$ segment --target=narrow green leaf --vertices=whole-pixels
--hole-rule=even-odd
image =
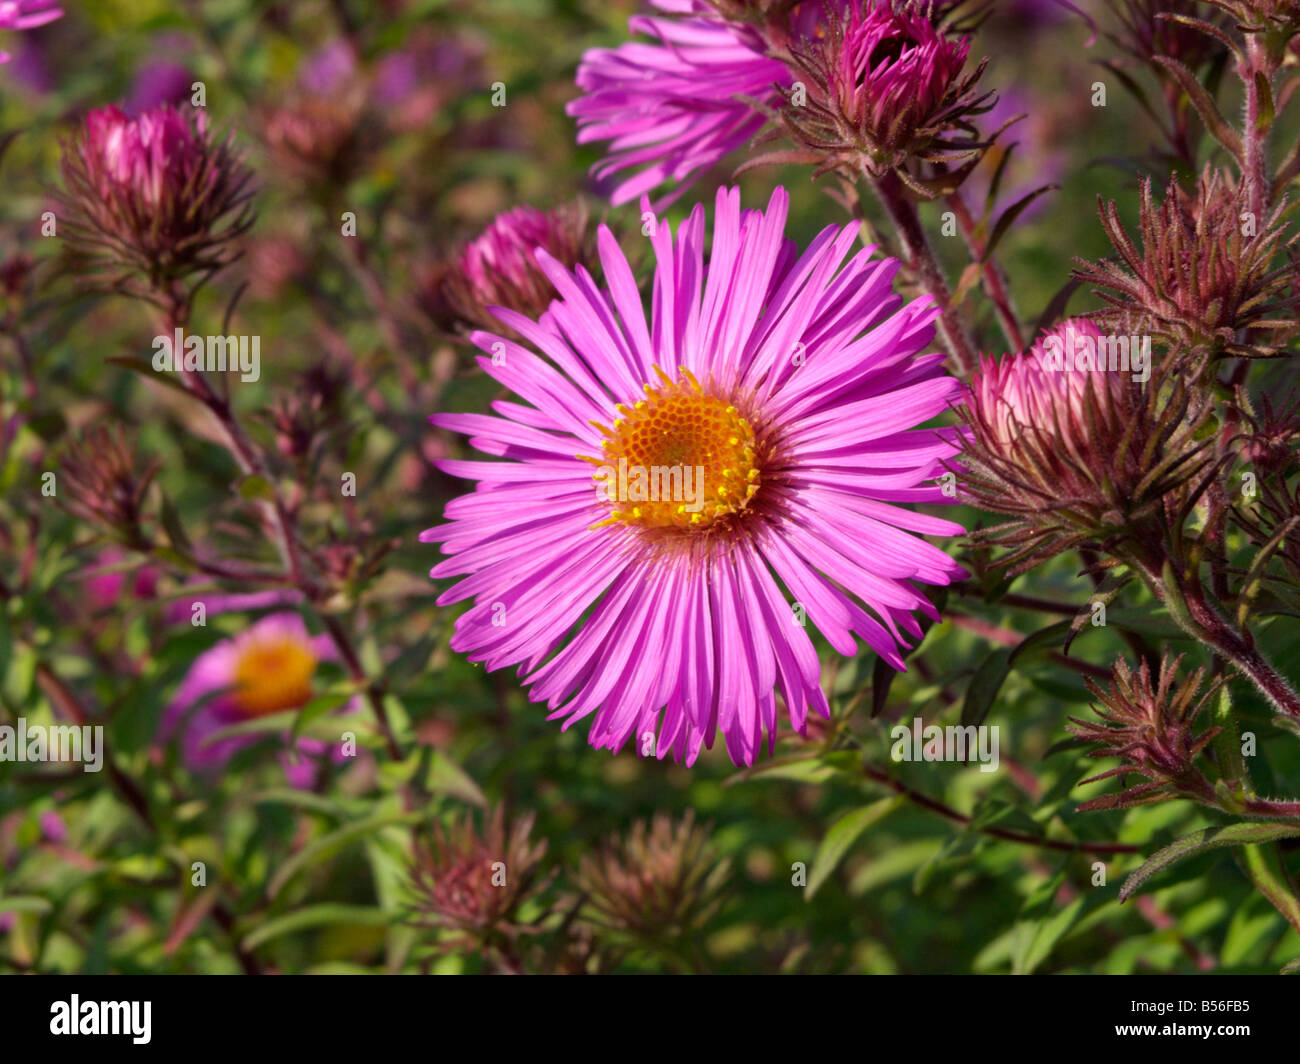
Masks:
[[[995,224],[990,237],[979,263],[987,262],[994,252],[999,243],[1019,215],[1037,198],[1047,192],[1060,189],[1060,185],[1050,184],[1033,190],[1018,200],[1004,211]]]
[[[483,808],[488,807],[488,800],[477,784],[461,767],[440,751],[433,751],[425,786],[432,792],[447,794]]]
[[[1211,96],[1187,67],[1177,60],[1167,56],[1156,55],[1153,60],[1169,73],[1186,94],[1212,136],[1240,162],[1243,157],[1243,147],[1239,134],[1224,118]]]
[[[352,822],[311,842],[284,862],[268,882],[267,897],[274,898],[287,883],[303,870],[332,855],[348,844],[382,828],[398,824],[412,824],[432,815],[432,810],[427,809],[408,813],[392,813],[382,814]]]
[[[360,926],[385,926],[392,918],[382,910],[377,908],[330,903],[323,903],[302,908],[263,923],[244,937],[241,944],[245,950],[252,950],[268,941],[286,934],[309,928],[341,924]]]
[[[881,799],[870,804],[851,811],[838,819],[828,830],[822,841],[814,858],[805,893],[805,899],[810,901],[838,865],[857,839],[870,827],[906,803],[904,796],[894,796]]]
[[[1284,838],[1300,836],[1300,824],[1245,822],[1223,827],[1202,829],[1185,836],[1159,851],[1127,877],[1119,892],[1120,901],[1125,901],[1151,877],[1182,860],[1221,848],[1269,842]]]
[[[978,667],[967,689],[960,717],[962,725],[980,725],[986,718],[1009,672],[1012,650],[1002,647],[991,652]]]

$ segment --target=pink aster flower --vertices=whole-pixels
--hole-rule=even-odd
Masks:
[[[788,85],[793,80],[783,64],[765,55],[766,46],[757,31],[723,20],[706,0],[651,0],[658,10],[677,17],[635,16],[629,20],[629,30],[655,38],[656,43],[628,42],[614,49],[591,49],[582,58],[575,80],[583,95],[566,108],[579,124],[578,142],[610,141],[610,155],[594,167],[593,174],[602,181],[629,169],[637,172],[614,185],[610,201],[619,206],[671,179],[681,182],[712,165],[751,139],[762,127],[766,119],[743,98],[748,97],[775,107],[781,102],[776,84]],[[683,192],[685,185],[663,201],[664,206]]]
[[[0,31],[14,30],[19,31],[34,29],[62,17],[63,13],[54,0],[0,0]],[[0,64],[9,62],[10,57],[9,53],[0,50]]]
[[[783,234],[789,198],[778,187],[765,212],[740,210],[738,189],[719,191],[712,248],[705,267],[704,210],[698,206],[675,234],[662,222],[651,237],[657,261],[649,318],[625,256],[606,226],[597,235],[606,288],[601,290],[585,270],[567,271],[541,250],[536,258],[560,295],[538,322],[501,308],[499,318],[536,350],[484,331],[473,334],[483,369],[522,400],[493,404],[499,415],[436,415],[434,424],[468,434],[475,448],[505,461],[443,461],[441,469],[479,482],[477,490],[448,504],[446,523],[422,534],[449,555],[431,575],[466,577],[438,599],[440,605],[471,599],[450,645],[491,669],[516,665],[530,696],[568,726],[590,717],[589,743],[615,751],[634,736],[638,753],[694,760],[721,730],[733,762],[750,764],[778,730],[778,693],[794,729],[803,734],[810,711],[829,714],[808,622],[842,655],[858,653],[858,638],[898,670],[904,667],[899,648],[921,635],[914,612],[936,613],[916,584],[947,584],[962,571],[944,552],[911,533],[950,535],[962,531],[955,523],[915,512],[905,504],[946,501],[934,479],[955,450],[951,433],[915,428],[946,409],[961,387],[942,370],[942,354],[925,354],[937,312],[925,299],[905,305],[890,287],[898,264],[861,249],[846,262],[859,233],[856,224],[824,229],[802,254]]]
[[[1079,545],[1108,555],[1123,538],[1142,543],[1162,535],[1171,498],[1207,467],[1206,450],[1214,436],[1203,429],[1212,411],[1210,402],[1160,365],[1151,381],[1150,337],[1102,335],[1092,320],[1074,317],[1043,334],[1030,350],[997,360],[984,359],[973,374],[961,411],[968,430],[962,450],[960,481],[963,493],[980,508],[1008,516],[1008,521],[977,534],[987,542],[1014,549],[999,560],[1012,576]]]
[[[315,676],[319,664],[336,656],[328,636],[311,637],[298,613],[282,612],[266,616],[235,637],[221,642],[197,657],[164,715],[161,734],[165,741],[179,735],[183,759],[194,772],[207,773],[220,769],[237,751],[257,741],[258,736],[242,735],[213,739],[218,732],[244,721],[304,706],[315,696]],[[313,760],[331,749],[321,740],[300,738],[295,747],[280,754],[288,778],[294,786],[309,786],[317,771]],[[343,757],[337,747],[333,751],[335,761]]]

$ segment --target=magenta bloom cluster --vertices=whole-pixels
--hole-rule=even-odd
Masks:
[[[891,145],[897,138],[940,111],[950,88],[962,72],[971,46],[967,38],[952,39],[937,31],[925,17],[883,6],[855,3],[849,8],[828,90],[838,113],[853,130],[869,130],[878,142]]]

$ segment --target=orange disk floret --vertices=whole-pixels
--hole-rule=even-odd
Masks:
[[[708,393],[684,366],[675,381],[655,366],[661,387],[644,386],[645,398],[630,406],[619,404],[613,427],[595,426],[605,435],[601,459],[581,456],[600,467],[596,475],[613,507],[605,524],[620,522],[649,528],[707,528],[749,506],[761,482],[752,425],[728,399]]]

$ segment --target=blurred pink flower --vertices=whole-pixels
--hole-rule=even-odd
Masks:
[[[66,824],[60,814],[53,810],[48,810],[39,815],[39,824],[43,835],[47,841],[56,844],[61,844],[66,841],[68,833]]]
[[[137,115],[165,105],[179,106],[190,100],[194,79],[192,72],[186,66],[168,59],[148,62],[138,69],[123,107],[128,114]]]
[[[438,268],[426,296],[429,309],[445,328],[461,323],[494,328],[498,321],[489,308],[499,305],[535,317],[542,315],[557,292],[533,256],[539,248],[568,268],[596,269],[597,258],[588,229],[586,211],[579,205],[565,205],[546,212],[524,204],[498,215],[478,237],[465,243],[455,261]]]
[[[243,735],[212,740],[215,734],[235,724],[306,705],[316,694],[316,674],[319,664],[337,655],[328,636],[311,637],[298,613],[282,612],[264,617],[233,638],[226,639],[198,656],[164,714],[160,736],[165,742],[179,736],[183,759],[195,773],[217,772],[236,752],[259,740],[257,736]],[[337,762],[344,757],[340,747],[315,739],[299,738],[294,748],[282,751],[280,757],[291,785],[309,787],[316,775],[315,759],[329,751]]]
[[[117,607],[129,585],[131,597],[137,600],[151,599],[155,596],[159,574],[157,568],[149,564],[125,565],[130,556],[118,547],[109,547],[98,554],[92,567],[86,570],[82,579],[82,587],[92,609],[97,612]]]
[[[299,71],[299,84],[302,89],[311,94],[327,96],[345,89],[357,74],[358,64],[355,48],[347,39],[339,38],[322,47],[305,61]]]
[[[0,31],[11,30],[22,31],[36,28],[60,18],[64,13],[57,5],[56,0],[0,0]],[[0,50],[0,64],[7,63],[10,58],[9,53]]]

